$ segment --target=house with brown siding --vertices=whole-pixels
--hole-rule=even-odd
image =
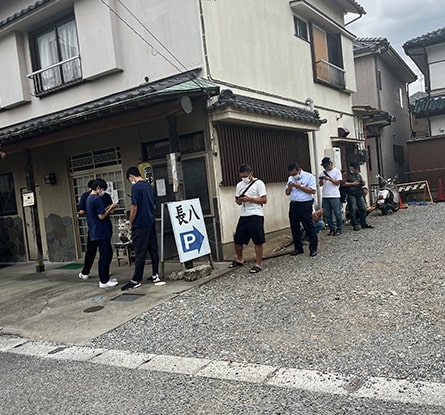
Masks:
[[[416,100],[414,104],[413,113],[415,120],[421,121],[426,128],[416,134],[408,143],[408,152],[411,181],[428,180],[433,192],[438,190],[439,179],[445,182],[445,164],[443,156],[445,152],[445,27],[437,30],[407,41],[403,46],[406,53],[420,69],[425,79],[425,91],[427,95]]]

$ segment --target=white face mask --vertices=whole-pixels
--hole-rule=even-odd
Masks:
[[[105,192],[106,191],[102,190],[99,192],[99,196],[102,197],[104,196]]]
[[[130,181],[133,186],[136,182],[137,181],[132,180]]]
[[[299,180],[301,178],[301,174],[297,174],[293,176],[294,179]]]
[[[242,180],[245,184],[248,184],[250,182],[250,178],[248,177],[243,177]]]

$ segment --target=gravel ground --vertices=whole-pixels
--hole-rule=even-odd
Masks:
[[[307,246],[305,255],[276,257],[265,261],[263,271],[255,275],[248,274],[248,267],[232,270],[224,276],[191,290],[93,341],[91,345],[114,349],[265,364],[330,372],[441,382],[445,382],[445,275],[444,258],[445,204],[414,206],[386,216],[374,211],[367,221],[376,228],[353,232],[350,225],[346,225],[343,235],[336,237],[320,236],[319,256],[309,258]]]

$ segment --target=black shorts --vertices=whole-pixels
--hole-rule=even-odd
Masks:
[[[255,245],[260,245],[265,243],[264,226],[264,217],[255,215],[253,216],[241,216],[239,219],[234,237],[234,243],[240,245],[247,245],[251,238]]]

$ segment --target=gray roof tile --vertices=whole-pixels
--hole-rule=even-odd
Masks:
[[[383,47],[387,49],[390,45],[389,41],[385,38],[381,37],[374,37],[372,38],[358,38],[353,41],[353,48],[354,52],[359,51],[364,51],[366,50],[373,51]]]
[[[407,49],[425,46],[432,45],[439,43],[445,42],[445,28],[441,28],[436,30],[420,36],[412,39],[408,41],[403,44],[403,48]]]
[[[284,105],[240,95],[236,95],[230,90],[222,90],[218,98],[218,101],[210,106],[210,110],[219,110],[229,108],[235,108],[241,111],[248,112],[280,118],[307,123],[314,124],[318,126],[322,124],[317,111],[310,111],[291,106]]]
[[[53,131],[62,129],[68,126],[79,125],[91,120],[95,120],[145,107],[179,97],[185,94],[192,95],[215,95],[219,93],[219,87],[215,84],[203,79],[196,78],[195,71],[191,71],[150,83],[144,84],[133,89],[114,94],[91,102],[9,126],[0,129],[0,144],[12,143]]]
[[[38,1],[19,11],[10,16],[7,17],[2,20],[0,20],[0,28],[18,19],[31,12],[49,2],[54,0],[38,0]]]
[[[436,115],[445,114],[445,96],[438,96],[428,97],[429,96],[419,99],[415,103],[413,113],[418,118],[422,118]]]

